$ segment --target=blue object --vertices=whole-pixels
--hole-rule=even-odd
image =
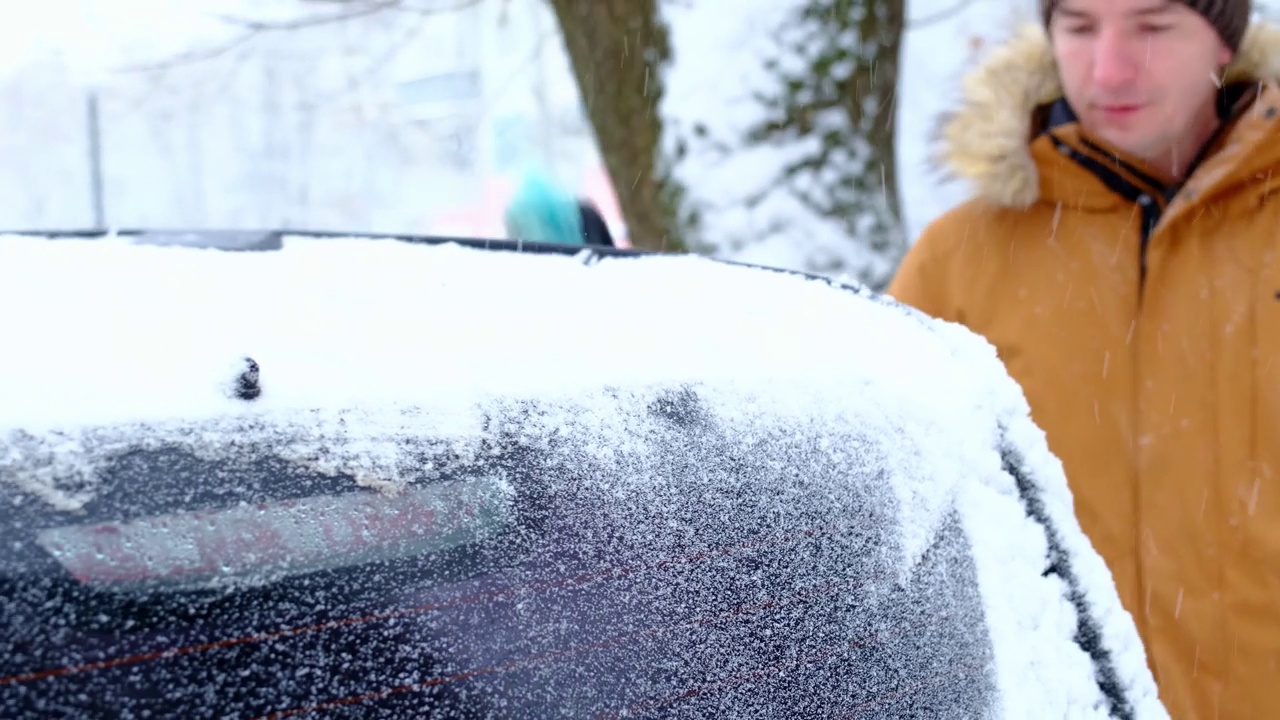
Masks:
[[[581,213],[575,196],[546,175],[538,172],[528,172],[505,213],[504,220],[508,234],[511,238],[525,241],[585,245]]]

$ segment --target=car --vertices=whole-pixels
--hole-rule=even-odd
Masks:
[[[123,231],[0,235],[0,294],[6,351],[0,355],[0,683],[0,717],[619,717],[1166,718],[1141,642],[1103,561],[1080,530],[1062,468],[990,345],[957,325],[931,320],[865,288],[823,278],[690,256],[478,240],[300,233]]]

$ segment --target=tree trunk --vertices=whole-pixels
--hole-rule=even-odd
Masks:
[[[657,8],[658,0],[550,0],[605,164],[617,195],[633,246],[651,250],[683,250],[685,245],[678,229],[675,186],[657,164],[662,124],[656,109],[662,93],[661,70],[670,57],[667,32]]]

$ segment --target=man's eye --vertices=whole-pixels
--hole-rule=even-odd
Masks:
[[[1081,25],[1066,25],[1063,29],[1068,35],[1087,35],[1092,33],[1094,29],[1091,25]]]
[[[1141,32],[1145,34],[1158,34],[1163,33],[1171,29],[1169,25],[1144,25],[1140,27]]]

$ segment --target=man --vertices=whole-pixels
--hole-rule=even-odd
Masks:
[[[1259,26],[1248,28],[1249,0],[1041,0],[1045,27],[1021,34],[967,79],[961,109],[943,124],[943,161],[974,187],[976,197],[935,221],[906,256],[889,294],[934,316],[963,324],[991,341],[1028,398],[1033,415],[1066,468],[1081,524],[1111,568],[1123,601],[1138,625],[1165,703],[1176,720],[1280,717],[1280,194],[1280,32]]]

